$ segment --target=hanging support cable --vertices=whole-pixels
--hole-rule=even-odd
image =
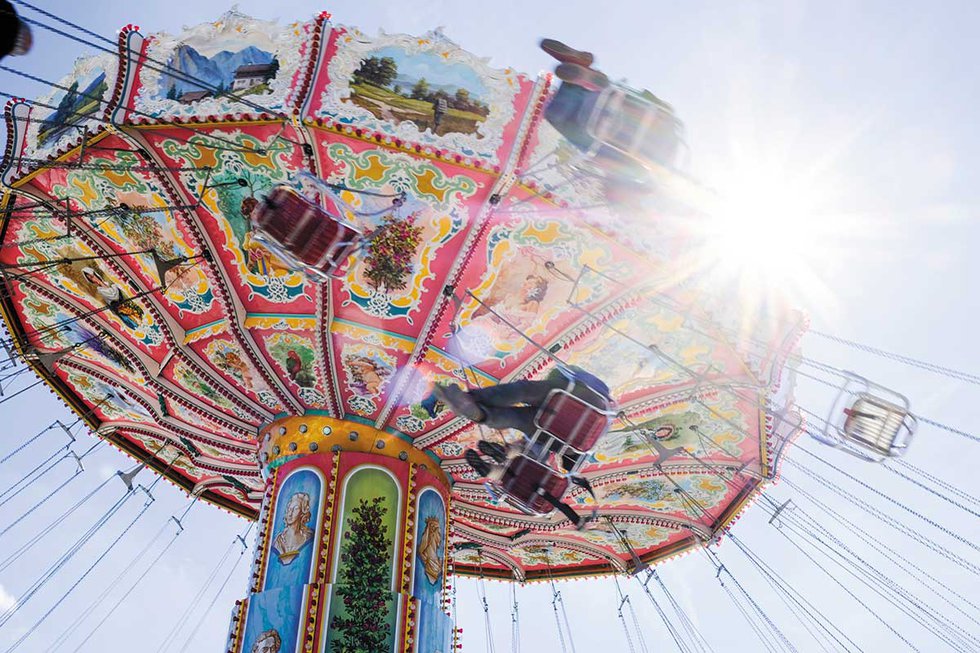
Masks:
[[[123,603],[136,588],[142,586],[142,582],[162,558],[171,548],[184,529],[180,527],[167,543],[137,578],[131,583],[127,589],[113,604],[102,618],[85,637],[81,640],[72,652],[76,653],[81,650]],[[170,518],[179,525],[181,521],[197,503],[198,497],[194,498],[179,517],[174,516]],[[59,643],[45,653],[51,653],[61,644]],[[68,641],[67,637],[61,643]]]
[[[650,653],[646,644],[641,627],[629,595],[623,592],[619,584],[617,576],[614,575],[613,578],[618,599],[617,614],[623,628],[631,653]],[[624,607],[628,610],[632,627],[632,633],[624,613]],[[636,647],[634,644],[634,638],[636,642]]]
[[[76,555],[79,551],[119,510],[135,493],[128,490],[124,495],[111,506],[93,525],[65,550],[63,554],[39,577],[31,585],[17,600],[14,604],[0,615],[0,628],[4,625],[42,588]]]
[[[511,649],[512,653],[520,653],[521,646],[519,608],[517,597],[516,581],[510,584],[511,602]]]
[[[680,653],[689,653],[689,649],[672,623],[666,613],[653,595],[646,583],[640,580],[639,576],[634,576],[637,582],[648,599],[655,609],[675,645]]]
[[[129,524],[122,530],[94,561],[81,575],[27,631],[16,641],[3,653],[12,653],[32,634],[38,630],[51,615],[108,555],[130,531],[143,516],[155,500],[148,489],[140,486],[141,490],[147,495],[147,499],[142,508]]]
[[[482,551],[478,550],[480,574],[477,585],[478,595],[482,604],[484,615],[485,635],[486,649],[487,653],[495,653],[495,649],[489,612],[489,606],[486,596],[482,560]]]

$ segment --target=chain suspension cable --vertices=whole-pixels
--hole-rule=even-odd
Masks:
[[[975,496],[956,487],[924,470],[913,465],[902,458],[894,458],[891,462],[910,471],[910,473],[918,474],[923,478],[936,485],[963,501],[980,506],[980,496]]]
[[[828,570],[799,545],[796,541],[782,533],[786,539],[821,571],[832,580],[847,594],[853,599],[897,637],[905,643],[911,650],[920,651],[907,638],[881,616],[874,608],[870,606],[853,592]],[[736,538],[732,537],[736,544],[747,556],[749,555],[741,543]]]
[[[730,589],[719,576],[718,578],[720,585],[723,590],[729,597],[732,603],[739,611],[755,633],[760,642],[764,645],[769,653],[779,653],[778,647],[770,641],[762,627],[758,624]]]
[[[665,612],[655,598],[646,583],[640,581],[639,577],[635,576],[634,577],[644,593],[655,609],[665,626],[667,631],[680,653],[689,653],[689,650],[685,643]]]
[[[42,384],[45,381],[42,379],[38,379],[29,385],[19,390],[13,394],[6,396],[0,401],[0,405],[12,400],[18,396]]]
[[[614,575],[613,578],[618,599],[617,615],[621,623],[630,648],[631,653],[649,653],[639,621],[629,595],[623,592],[618,582],[618,577]],[[631,632],[623,611],[624,605],[628,611],[632,625],[633,631]],[[636,646],[634,646],[634,639],[635,638]]]
[[[495,653],[495,649],[492,631],[492,626],[489,613],[489,608],[482,574],[478,581],[477,586],[478,595],[482,604],[484,616],[485,636],[486,649],[488,653]]]
[[[886,465],[880,466],[891,474],[898,476],[919,487],[929,493],[975,517],[980,518],[980,513],[960,503],[954,499],[930,487],[893,467]]]
[[[237,535],[227,547],[223,555],[204,581],[192,599],[156,650],[159,653],[166,651],[175,641],[185,624],[189,621],[190,617],[217,576],[220,570],[233,551],[239,540]]]
[[[845,528],[846,532],[855,534],[860,540],[883,556],[953,607],[979,624],[974,617],[965,611],[942,592],[936,588],[944,589],[974,610],[974,614],[980,614],[980,606],[952,589],[948,585],[920,567],[909,557],[900,553],[875,537],[858,525],[815,497],[790,479],[785,478],[781,479],[800,496],[805,497],[826,514]],[[818,523],[814,518],[810,517],[812,521]],[[801,508],[797,509],[802,512]]]
[[[980,385],[980,376],[970,373],[956,370],[943,366],[920,360],[860,343],[814,329],[810,329],[810,333],[828,340],[854,348],[861,351],[918,368],[976,385]]]
[[[825,486],[850,503],[860,508],[875,519],[884,523],[934,552],[953,562],[962,568],[976,575],[980,575],[980,567],[951,551],[947,548],[922,535],[915,530],[898,520],[884,513],[845,490],[825,477],[796,462],[791,458],[786,461],[793,467],[817,482]]]
[[[7,489],[0,493],[0,508],[10,500],[16,497],[18,494],[51,471],[60,462],[71,456],[70,445],[66,445],[50,455],[35,467],[29,471],[9,486]]]
[[[245,540],[255,522],[251,522],[246,530],[239,538],[241,549],[239,556],[231,568],[208,605],[202,612],[197,622],[180,650],[180,653],[186,653],[194,642],[197,634],[213,609],[225,588],[244,559],[244,554],[248,551],[248,546]]]
[[[18,453],[22,451],[31,444],[36,441],[49,431],[55,429],[58,425],[67,430],[59,420],[57,420],[22,443],[9,453],[2,458],[0,458],[0,466],[1,466]]]
[[[903,503],[884,493],[842,469],[836,465],[815,454],[802,446],[797,446],[798,450],[819,461],[870,492],[907,512],[954,539],[980,553],[980,545],[949,529]]]
[[[962,430],[915,413],[915,416],[920,422],[925,423],[940,429],[976,442],[980,442],[980,436],[975,435]]]
[[[486,594],[484,579],[483,561],[482,550],[478,549],[477,552],[478,557],[479,575],[477,586],[477,592],[482,604],[484,615],[485,641],[486,649],[487,653],[495,653],[495,649],[489,612],[489,607]]]
[[[751,607],[761,618],[768,628],[776,637],[779,642],[791,653],[799,653],[795,647],[767,613],[755,600],[752,596],[741,584],[731,571],[725,568],[727,574],[743,597],[748,600]]]
[[[825,533],[826,540],[793,515],[789,515],[784,525],[811,545],[813,549],[820,552],[880,596],[925,628],[955,648],[958,645],[936,630],[938,629],[954,638],[968,642],[967,647],[980,642],[953,622],[947,620],[895,581],[878,570],[831,533]],[[782,531],[783,536],[806,555],[797,542]],[[840,550],[847,552],[851,557],[846,557]],[[827,539],[835,545],[828,544]]]
[[[40,576],[32,584],[16,601],[13,605],[0,615],[0,628],[4,625],[42,588],[79,552],[84,546],[122,507],[135,493],[134,489],[128,489],[124,495],[119,499],[86,531]]]
[[[41,528],[38,533],[24,544],[18,549],[0,562],[0,572],[4,571],[17,560],[48,534],[54,532],[57,527],[79,508],[83,505],[111,481],[114,477],[108,477],[101,483],[46,526]]]
[[[760,558],[754,554],[746,556],[750,562],[770,585],[774,585],[806,615],[811,621],[816,626],[845,651],[854,650],[863,652],[862,648],[858,645],[841,629],[777,572]],[[732,572],[726,568],[712,551],[706,547],[701,547],[718,570],[725,569],[730,576]],[[847,641],[851,648],[843,643],[842,639]],[[720,570],[718,578],[721,582]]]
[[[151,562],[126,590],[113,604],[102,618],[85,637],[78,644],[72,653],[78,653],[84,646],[100,629],[137,587],[139,587],[148,574],[152,571],[163,556],[170,550],[177,539],[184,531],[182,520],[196,504],[199,497],[195,496],[179,518],[174,516],[170,518],[177,523],[178,528],[172,537]]]
[[[140,487],[146,493],[148,497],[142,508],[133,519],[112,541],[95,560],[81,575],[28,630],[16,641],[3,653],[13,653],[32,633],[36,632],[51,615],[108,555],[131,530],[135,525],[145,514],[154,501],[148,489]]]
[[[512,582],[510,585],[511,600],[512,604],[511,613],[511,647],[512,653],[520,653],[521,645],[519,613],[519,608],[517,598],[516,582]]]
[[[727,570],[716,554],[711,551],[705,543],[699,549],[711,563],[716,573],[716,578],[725,593],[756,635],[760,642],[765,646],[768,653],[779,653],[779,649],[778,642],[771,641],[764,628],[757,623],[755,619],[736,597],[731,590],[725,583],[722,577],[722,572]]]
[[[570,627],[562,598],[561,593],[557,588],[553,578],[550,578],[550,584],[552,592],[552,605],[554,614],[562,653],[568,653],[569,648],[575,653],[575,649],[571,634]],[[566,631],[568,639],[568,644],[566,647]]]
[[[0,537],[6,534],[26,518],[37,511],[40,507],[66,487],[83,473],[83,468],[79,467],[74,473],[54,489],[38,501],[25,510],[22,514],[3,528],[0,532]]]
[[[661,590],[667,598],[682,625],[691,641],[699,651],[703,653],[706,651],[714,653],[712,648],[703,635],[680,604],[673,596],[656,570],[651,568],[649,574],[658,584]]]
[[[124,565],[116,575],[98,595],[97,599],[87,605],[75,618],[53,641],[45,651],[45,653],[51,653],[67,641],[76,630],[80,627],[84,620],[103,604],[109,597],[112,591],[121,581],[124,576],[131,571],[161,537],[172,521],[168,518],[153,536],[149,538],[141,550]]]
[[[829,641],[827,629],[813,613],[797,601],[787,589],[775,581],[769,573],[762,573],[763,580],[773,589],[775,594],[794,617],[798,621],[825,653],[830,653],[827,643],[833,648],[833,643]],[[816,632],[810,625],[816,626]],[[797,603],[795,607],[790,601]],[[848,649],[842,647],[844,651]]]
[[[53,460],[62,450],[56,451],[44,461],[17,481],[0,495],[3,499],[0,503],[0,507],[6,504],[50,472],[63,460],[70,457],[75,459],[77,465],[81,469],[81,461],[101,446],[104,441],[100,439],[79,456],[70,448],[74,441],[69,443],[63,448],[65,452],[61,457]]]

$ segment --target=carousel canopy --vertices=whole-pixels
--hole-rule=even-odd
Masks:
[[[720,533],[775,473],[777,454],[798,429],[785,364],[803,327],[798,317],[779,306],[746,308],[729,289],[713,286],[696,259],[689,224],[699,217],[665,196],[628,210],[607,207],[597,183],[562,164],[562,138],[541,116],[555,85],[550,74],[530,77],[467,53],[441,34],[368,36],[325,15],[284,26],[233,13],[175,36],[122,29],[117,51],[84,59],[43,98],[8,103],[2,239],[3,309],[14,348],[99,435],[205,501],[254,518],[265,486],[257,455],[264,425],[281,415],[327,415],[381,429],[413,444],[453,480],[452,534],[457,572],[520,578],[601,574],[681,552]],[[481,386],[545,375],[557,361],[580,366],[607,381],[620,414],[583,469],[596,495],[576,487],[568,501],[584,513],[597,507],[600,518],[580,532],[559,514],[528,516],[494,499],[462,458],[478,439],[514,440],[517,434],[490,432],[426,401],[435,383]],[[301,172],[333,185],[345,218],[376,235],[392,224],[416,230],[373,241],[335,279],[317,284],[285,264],[256,238],[249,219],[254,207],[279,184],[302,186]],[[410,267],[385,265],[407,254]]]

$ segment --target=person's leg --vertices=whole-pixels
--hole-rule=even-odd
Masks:
[[[538,407],[483,406],[484,419],[480,422],[490,428],[499,429],[513,428],[519,430],[530,436],[535,432],[534,419],[538,411]]]
[[[595,103],[596,94],[574,84],[562,83],[546,106],[544,113],[545,119],[571,143],[582,150],[587,150],[591,147],[593,140],[586,131],[587,120]]]
[[[555,72],[556,76],[564,82],[579,86],[589,91],[598,92],[610,85],[610,82],[607,76],[603,73],[594,69],[573,63],[563,63],[556,67]]]
[[[492,386],[470,390],[469,394],[482,407],[503,407],[512,406],[523,403],[532,406],[539,406],[544,402],[549,392],[557,387],[556,383],[550,380],[533,381],[529,380],[520,380],[512,382],[499,384]]]

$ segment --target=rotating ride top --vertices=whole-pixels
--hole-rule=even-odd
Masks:
[[[3,312],[11,337],[7,342],[99,436],[201,499],[259,522],[258,543],[248,597],[235,608],[230,650],[326,650],[332,645],[447,651],[446,576],[453,573],[524,580],[620,573],[700,546],[722,533],[777,471],[779,455],[800,430],[787,363],[806,324],[796,313],[778,305],[756,314],[709,285],[690,262],[699,216],[670,191],[687,183],[677,170],[680,124],[662,101],[618,84],[532,78],[465,52],[441,34],[369,36],[321,16],[283,27],[232,12],[176,36],[121,29],[116,49],[84,60],[44,98],[8,102],[2,234]],[[572,387],[551,394],[532,434],[497,432],[456,415],[431,395],[437,383],[479,389],[518,379],[543,379],[555,368],[583,367],[609,385],[608,399],[585,403]],[[900,401],[877,402],[868,392],[836,437],[862,440],[887,453],[889,436],[873,429]],[[483,457],[520,467],[486,482]]]

